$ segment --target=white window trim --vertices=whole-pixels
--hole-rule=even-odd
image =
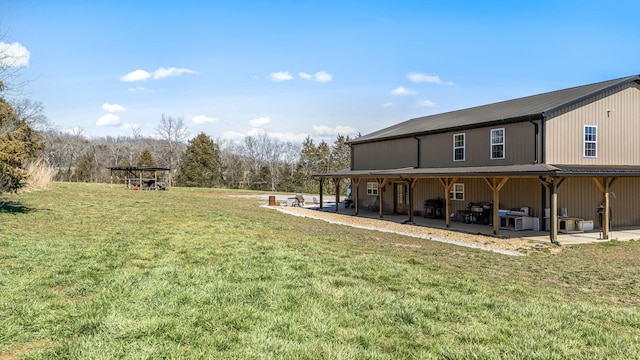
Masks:
[[[596,125],[584,125],[583,130],[583,157],[586,158],[597,158],[597,148],[598,130]],[[587,128],[594,128],[595,130],[595,141],[587,141],[586,138],[586,134]],[[596,154],[592,155],[588,155],[586,154],[587,146],[588,143],[593,143],[595,146],[594,150]]]
[[[466,137],[465,133],[456,133],[458,134],[453,134],[453,160],[454,162],[465,161],[466,159]],[[462,146],[456,146],[456,137],[458,136],[462,136]],[[458,149],[462,149],[462,159],[456,159],[456,150]]]
[[[450,196],[450,200],[459,201],[464,201],[464,183],[455,183],[451,188],[449,196]],[[461,194],[461,198],[456,198],[456,194]],[[460,187],[457,189],[455,188]]]
[[[377,196],[378,194],[378,189],[379,187],[377,182],[367,182],[367,195],[373,195]]]
[[[490,159],[505,159],[505,155],[506,151],[505,143],[506,135],[505,128],[498,128],[494,129],[491,129],[490,134]],[[493,135],[494,131],[499,131],[501,130],[502,132],[502,142],[500,143],[493,143],[493,139],[494,137]],[[501,144],[502,148],[502,157],[494,157],[493,154],[493,147]]]

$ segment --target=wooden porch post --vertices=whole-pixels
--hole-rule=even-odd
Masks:
[[[550,197],[550,212],[549,216],[550,228],[550,240],[552,244],[560,245],[558,238],[558,228],[557,230],[558,222],[557,199],[557,190],[563,182],[565,178],[552,177],[548,177],[547,179],[540,178],[540,180],[545,187],[549,189]]]
[[[335,189],[335,211],[337,214],[339,210],[340,194],[340,178],[333,178],[334,185]]]
[[[359,212],[359,184],[361,179],[359,178],[352,179],[352,180],[355,186],[355,198],[353,198],[353,188],[352,191],[352,199],[355,203],[355,216],[357,216]]]
[[[322,177],[319,180],[319,209],[322,210],[323,206],[323,186],[325,179],[326,178]]]
[[[439,178],[440,181],[444,188],[445,208],[445,215],[446,227],[449,228],[450,226],[450,222],[451,218],[449,213],[450,211],[450,191],[451,189],[458,179],[458,177],[454,177],[452,178]]]
[[[492,190],[493,194],[493,232],[496,236],[498,234],[500,226],[499,209],[499,201],[500,199],[499,194],[501,189],[502,189],[509,179],[509,177],[504,177],[499,183],[497,178],[494,177],[490,182],[488,178],[484,178],[485,181],[489,186]]]
[[[385,188],[385,186],[386,178],[376,178],[376,180],[378,184],[378,197],[379,217],[383,219],[383,199],[384,199],[383,195]]]
[[[408,185],[409,205],[409,222],[412,223],[414,222],[414,199],[413,190],[415,185],[417,181],[417,178],[410,178],[406,179]]]
[[[601,217],[602,215],[602,239],[609,239],[610,225],[610,200],[609,196],[610,192],[610,187],[617,178],[604,178],[602,182],[601,180],[595,177],[593,179],[600,191],[603,196],[602,204],[603,206]]]

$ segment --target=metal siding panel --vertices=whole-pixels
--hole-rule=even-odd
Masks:
[[[355,144],[351,147],[354,152],[354,159],[353,170],[370,170],[389,169],[407,167],[414,167],[417,163],[417,140],[410,138],[405,139],[400,139],[371,143]]]
[[[637,137],[640,132],[640,89],[637,83],[627,84],[625,90],[613,89],[601,95],[574,105],[565,112],[554,117],[547,122],[547,164],[612,165],[640,165],[640,142]],[[584,158],[583,153],[583,133],[584,125],[597,125],[597,158]],[[615,109],[610,112],[607,117],[607,109]]]
[[[455,167],[508,165],[533,163],[535,158],[535,138],[534,125],[528,122],[521,122],[500,126],[488,127],[436,134],[421,137],[421,167],[427,168],[434,167]],[[491,129],[505,128],[505,159],[490,159],[490,139]],[[453,134],[465,133],[465,161],[453,161]]]

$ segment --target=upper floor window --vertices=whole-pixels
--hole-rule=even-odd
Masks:
[[[459,134],[454,134],[453,137],[453,155],[454,153],[453,160],[456,161],[465,161],[465,136],[464,132]]]
[[[597,157],[597,127],[590,125],[584,125],[584,157]]]
[[[491,129],[491,159],[505,159],[505,151],[504,147],[505,143],[505,131],[503,127],[499,129]]]
[[[368,182],[367,185],[367,195],[378,195],[378,183],[374,182]]]

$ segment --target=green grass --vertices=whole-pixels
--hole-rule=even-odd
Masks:
[[[58,358],[123,359],[164,358],[279,359],[552,358],[640,358],[640,242],[613,242],[567,248],[558,254],[538,253],[523,257],[512,257],[385,233],[349,228],[311,219],[297,218],[258,206],[258,200],[227,196],[243,194],[239,191],[173,188],[165,192],[140,192],[107,185],[56,183],[52,190],[0,197],[4,204],[0,209],[0,359],[45,359]]]

